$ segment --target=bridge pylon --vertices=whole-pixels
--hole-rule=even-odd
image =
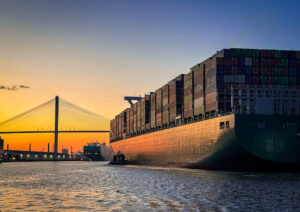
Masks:
[[[58,121],[59,117],[59,96],[56,96],[55,99],[55,124],[54,139],[54,149],[55,157],[57,156],[58,150],[58,127],[59,119]]]

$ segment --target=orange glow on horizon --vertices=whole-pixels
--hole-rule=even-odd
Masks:
[[[38,151],[47,152],[48,147],[48,143],[50,143],[50,152],[54,151],[54,134],[6,134],[1,136],[4,140],[4,149],[7,150],[7,144],[9,144],[9,150],[18,150],[29,151],[29,144],[31,144],[31,151]],[[58,152],[62,152],[62,148],[67,148],[71,153],[71,146],[73,152],[83,151],[83,146],[90,142],[98,142],[102,143],[105,142],[108,146],[109,138],[109,134],[107,133],[103,134],[99,133],[71,133],[73,134],[65,133],[59,134]]]

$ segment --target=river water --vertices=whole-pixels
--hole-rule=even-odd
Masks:
[[[142,166],[110,166],[105,162],[20,162],[18,163],[0,163],[0,211],[32,210],[37,211],[72,211],[76,210],[89,211],[300,211],[300,173],[264,173],[196,170],[190,169],[161,168]]]

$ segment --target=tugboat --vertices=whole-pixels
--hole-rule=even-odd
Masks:
[[[125,165],[129,164],[129,161],[125,159],[125,155],[121,152],[120,151],[115,155],[114,156],[112,162],[111,160],[109,164],[112,165]]]

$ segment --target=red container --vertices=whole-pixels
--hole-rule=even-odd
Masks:
[[[230,66],[231,64],[231,58],[230,57],[228,58],[223,58],[224,67],[225,66]]]
[[[268,71],[268,68],[266,67],[261,67],[260,72],[261,75],[267,75]]]
[[[162,90],[161,88],[159,89],[155,92],[156,96],[156,127],[161,126],[162,124]]]
[[[217,110],[217,92],[216,92],[206,95],[205,100],[206,112],[215,111]]]
[[[190,71],[188,74],[184,75],[184,118],[188,118],[193,116],[193,71]]]
[[[260,63],[260,62],[259,58],[252,58],[252,66],[257,67],[259,67]]]
[[[289,69],[287,68],[282,68],[282,76],[289,76]]]
[[[129,113],[130,109],[128,108],[124,111],[126,111],[126,135],[129,135],[130,133],[130,129],[129,131],[130,125],[129,126],[130,119],[130,111]]]
[[[238,59],[235,57],[231,57],[231,60],[230,65],[233,66],[237,66],[238,64]]]
[[[268,84],[270,85],[274,85],[274,76],[268,76]]]
[[[260,58],[260,67],[267,67],[268,65],[268,58]]]
[[[140,129],[141,131],[145,130],[145,123],[146,125],[145,121],[145,117],[146,113],[145,108],[145,97],[144,97],[139,101],[141,102],[141,106],[139,107],[141,107],[140,118],[141,116],[140,121]]]
[[[218,57],[216,58],[217,66],[223,66],[224,64],[224,58],[222,57]],[[200,67],[200,64],[199,65]]]
[[[119,136],[119,115],[117,115],[116,117],[115,115],[116,123],[116,137],[118,140]]]
[[[129,124],[130,126],[129,131],[130,129],[130,134],[133,134],[134,131],[133,126],[134,119],[133,114],[134,114],[133,107],[133,106],[129,109],[130,119],[129,118],[130,122]]]
[[[169,122],[169,86],[168,84],[164,86],[163,86],[162,90],[163,94],[162,93],[163,97],[162,104],[163,105],[162,118],[162,124],[168,124]]]
[[[133,133],[136,133],[137,131],[137,104],[136,102],[133,106]]]
[[[253,75],[256,76],[260,75],[260,72],[259,67],[253,67],[252,70]]]
[[[281,67],[282,63],[281,59],[275,58],[274,61],[274,67]]]
[[[196,115],[203,114],[205,113],[204,100],[203,96],[204,94],[204,65],[202,64],[198,65],[200,66],[194,67],[192,69],[194,72],[194,96],[193,101],[194,109],[193,107],[194,116]],[[217,67],[221,68],[222,67],[221,64],[218,64],[220,60],[217,60]],[[215,75],[214,77],[216,77]]]
[[[141,128],[141,101],[140,100],[136,103],[137,105],[137,116],[136,114],[137,118],[136,116],[137,121],[137,125],[136,130],[138,132],[140,132]]]
[[[150,95],[151,102],[150,103],[150,121],[151,125],[150,126],[151,128],[155,128],[156,126],[156,97],[155,93],[154,93]]]
[[[253,76],[252,79],[253,84],[255,85],[259,85],[260,79],[260,77],[258,76]]]
[[[299,68],[300,68],[300,59],[297,59],[296,62],[296,67]]]
[[[238,74],[238,67],[236,66],[231,66],[230,73],[231,71],[231,75],[235,75]]]

